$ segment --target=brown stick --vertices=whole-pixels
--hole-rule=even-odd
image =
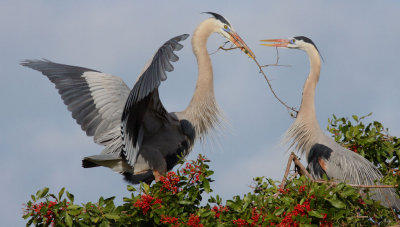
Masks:
[[[289,173],[292,162],[295,156],[296,155],[292,152],[288,160],[288,161],[285,173],[279,188],[282,189],[284,188],[287,178],[287,177]]]
[[[252,58],[256,64],[258,66],[260,71],[259,71],[264,77],[267,82],[268,85],[275,98],[284,106],[286,107],[292,118],[296,118],[298,113],[298,109],[297,111],[296,108],[288,106],[288,105],[279,98],[273,89],[269,79],[268,78],[262,69],[262,67],[270,66],[268,65],[261,66],[255,58],[256,57]],[[216,51],[211,54],[217,53],[219,49],[227,51],[240,48],[239,49],[243,50],[243,47],[239,48],[240,47],[235,47],[227,48],[223,47],[228,43],[223,44],[225,45],[219,47]],[[279,55],[278,54],[277,63],[275,64],[269,65],[271,66],[281,66],[279,65],[278,65],[279,57]],[[286,66],[288,65],[283,65]]]
[[[276,63],[272,64],[262,65],[261,67],[277,66],[291,67],[291,65],[280,65],[279,62],[280,57],[279,56],[278,47],[276,47],[276,53],[277,57],[276,59]]]
[[[398,186],[396,185],[397,186],[389,185],[363,185],[351,184],[347,184],[347,185],[358,188],[395,188]],[[331,184],[335,186],[339,184],[338,182],[329,181],[321,180],[314,180],[314,182],[319,183]]]
[[[295,166],[299,169],[299,173],[302,175],[303,175],[307,176],[310,180],[314,181],[314,179],[307,170],[302,164],[299,159],[298,159],[296,155],[295,154],[293,160],[295,164]],[[294,154],[293,151],[292,154]]]

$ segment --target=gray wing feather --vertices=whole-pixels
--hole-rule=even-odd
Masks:
[[[21,65],[37,70],[49,78],[50,81],[54,83],[69,111],[72,111],[72,116],[86,133],[89,136],[94,136],[94,141],[100,144],[107,145],[108,141],[101,140],[102,136],[109,131],[120,127],[122,112],[126,101],[129,95],[130,90],[124,82],[118,77],[102,73],[98,71],[86,68],[67,65],[55,63],[47,60],[25,60]]]
[[[159,102],[158,92],[158,88],[161,82],[167,79],[166,71],[170,72],[174,69],[170,61],[175,63],[179,58],[172,52],[182,49],[183,45],[177,43],[184,40],[190,35],[184,34],[171,39],[161,46],[146,65],[129,95],[122,116],[122,125],[121,129],[123,142],[123,155],[132,167],[135,165],[139,151],[143,134],[142,121],[145,114],[149,107],[150,102],[155,101]],[[157,111],[160,116],[165,116],[167,112],[160,102],[156,111]]]
[[[379,171],[373,164],[363,157],[349,150],[344,148],[337,144],[335,150],[327,163],[327,177],[344,181],[348,183],[363,185],[373,185],[375,184],[380,185],[379,181],[383,176]],[[400,200],[393,188],[378,188],[376,189],[371,189],[372,198],[381,201],[382,204],[388,207],[395,207],[396,209],[400,209]]]

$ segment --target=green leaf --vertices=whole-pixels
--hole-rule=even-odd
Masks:
[[[333,206],[340,209],[343,208],[347,207],[346,206],[345,203],[344,203],[341,201],[335,198],[331,198],[333,199],[327,199],[332,205]]]
[[[67,226],[72,226],[73,224],[73,222],[69,214],[67,212],[65,215],[65,221]]]
[[[99,221],[99,217],[97,216],[95,217],[90,217],[90,220],[95,223],[97,223]]]
[[[359,121],[358,116],[354,115],[352,115],[352,117],[357,123]]]
[[[66,194],[69,200],[73,203],[74,199],[74,195],[70,193],[67,191],[66,190]]]
[[[147,194],[149,192],[150,186],[148,184],[144,183],[142,184],[143,186],[144,192]]]
[[[190,205],[194,203],[191,201],[186,200],[182,200],[177,203],[184,205]]]
[[[355,190],[352,188],[349,187],[344,190],[345,191],[340,192],[340,195],[344,197],[345,198],[355,193]]]
[[[43,188],[44,189],[38,191],[36,194],[38,198],[42,198],[48,193],[49,189],[50,188],[47,187]]]
[[[319,218],[323,218],[324,216],[322,214],[315,210],[311,210],[313,211],[309,211],[308,214],[311,216]]]
[[[282,214],[285,210],[285,208],[283,207],[281,208],[279,208],[275,213],[276,216],[278,216]]]
[[[67,208],[67,210],[75,210],[81,207],[78,205],[76,205],[72,204],[74,205],[69,205]]]
[[[132,185],[127,185],[127,189],[128,191],[132,191],[132,192],[136,191],[136,187],[135,189]]]
[[[119,215],[115,214],[105,214],[105,217],[108,219],[118,220],[120,217]]]
[[[207,194],[208,193],[211,191],[210,186],[210,184],[208,180],[204,180],[203,182],[203,186]]]
[[[32,216],[30,215],[32,214],[28,213],[22,216],[24,217],[22,218],[26,219]]]
[[[64,195],[65,187],[63,187],[58,194],[58,200],[61,200],[63,193]]]
[[[102,222],[101,222],[99,226],[100,227],[106,227],[110,226],[108,221],[106,220]]]

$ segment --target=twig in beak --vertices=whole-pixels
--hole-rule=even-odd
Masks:
[[[264,77],[267,82],[270,89],[276,99],[284,106],[285,106],[289,114],[292,118],[296,118],[298,113],[297,109],[289,106],[279,98],[273,89],[269,79],[268,78],[262,69],[263,67],[274,66],[283,66],[290,67],[290,65],[279,65],[279,53],[277,48],[276,47],[277,55],[277,59],[275,64],[265,65],[261,66],[256,59],[257,58],[252,58],[253,60],[259,68],[259,73],[263,74]],[[222,46],[219,46],[217,50],[209,54],[210,55],[217,53],[219,50],[223,50],[227,51],[237,49],[241,49],[243,52],[244,47],[237,47],[232,44],[231,47],[227,48],[225,48],[225,45],[229,43],[230,43],[230,41],[226,41]]]
[[[224,48],[226,44],[227,45],[229,42],[230,44],[230,41],[226,41],[214,51],[208,54],[211,55],[212,55],[216,53],[221,49],[224,50],[228,50]],[[232,48],[232,45],[231,46]]]

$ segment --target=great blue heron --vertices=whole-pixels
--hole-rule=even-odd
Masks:
[[[220,113],[214,94],[212,65],[206,46],[208,38],[212,33],[218,33],[222,35],[251,57],[255,56],[225,18],[219,14],[207,12],[213,16],[200,23],[194,32],[192,40],[192,47],[198,63],[198,77],[195,91],[187,108],[181,112],[172,112],[168,113],[160,101],[158,89],[160,82],[166,80],[166,71],[170,72],[174,69],[170,62],[175,62],[179,58],[172,52],[179,50],[183,47],[179,42],[186,39],[189,35],[185,34],[173,38],[163,44],[145,66],[138,78],[132,90],[118,77],[102,73],[98,71],[85,68],[60,64],[45,60],[26,60],[20,64],[41,72],[51,80],[55,85],[73,117],[89,137],[94,135],[94,142],[105,147],[100,155],[85,157],[82,162],[84,168],[104,166],[124,175],[126,180],[132,183],[144,182],[158,181],[160,176],[164,174],[175,166],[180,156],[185,156],[190,152],[196,139],[205,136],[219,121]]]
[[[315,179],[321,179],[325,173],[328,178],[344,181],[348,183],[363,185],[373,185],[376,180],[378,185],[382,175],[374,165],[362,156],[341,146],[323,132],[318,123],[316,116],[314,99],[315,95],[315,89],[320,76],[321,58],[318,49],[311,39],[303,36],[298,36],[293,38],[283,39],[261,40],[274,43],[262,44],[266,46],[281,47],[304,50],[308,55],[310,64],[310,72],[304,85],[303,89],[301,105],[296,119],[287,132],[286,136],[291,148],[296,150],[301,154],[305,153],[310,173]],[[384,206],[400,209],[400,201],[394,189],[372,189],[373,199],[381,201]]]

